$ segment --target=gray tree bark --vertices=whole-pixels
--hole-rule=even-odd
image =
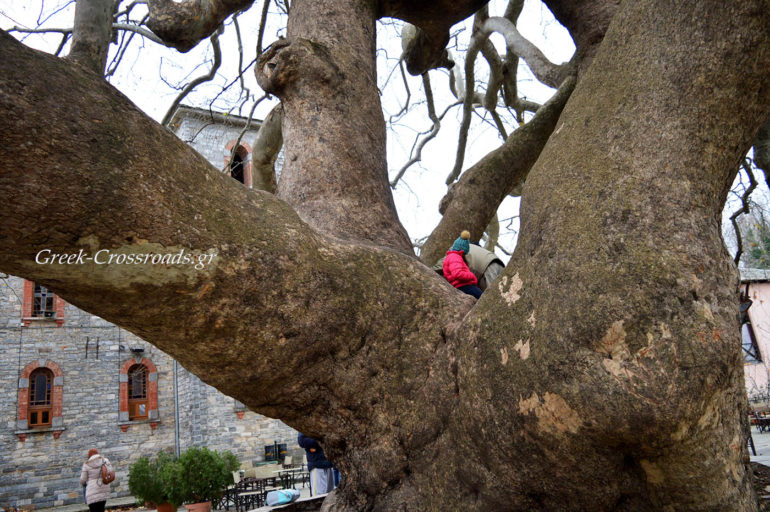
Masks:
[[[112,38],[112,20],[117,4],[115,0],[77,0],[76,4],[72,43],[71,49],[68,58],[99,74],[103,74],[106,64],[110,42]]]

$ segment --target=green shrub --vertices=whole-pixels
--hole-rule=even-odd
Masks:
[[[210,450],[205,447],[192,447],[184,452],[179,458],[176,465],[176,472],[173,476],[174,485],[178,487],[180,495],[184,503],[194,503],[212,500],[218,498],[226,487],[233,484],[232,472],[238,469],[239,464],[235,455],[228,451],[221,453]]]
[[[160,452],[152,459],[145,456],[140,457],[129,469],[129,490],[133,496],[137,498],[137,503],[141,505],[147,502],[156,504],[167,503],[178,504],[182,503],[170,500],[164,475],[173,469],[176,462],[172,456],[165,452]]]
[[[162,450],[152,459],[142,455],[129,469],[129,490],[137,499],[138,505],[147,502],[156,504],[171,503],[177,507],[184,503],[194,503],[212,500],[219,497],[224,489],[233,483],[232,472],[238,469],[239,463],[236,456],[229,451],[219,453],[204,447],[194,447],[187,450],[177,459]]]

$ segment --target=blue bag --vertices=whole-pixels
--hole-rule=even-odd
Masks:
[[[265,505],[270,506],[286,504],[293,502],[300,496],[300,491],[296,489],[286,489],[284,490],[274,490],[267,493],[266,501]]]

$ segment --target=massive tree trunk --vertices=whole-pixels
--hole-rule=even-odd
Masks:
[[[281,97],[287,162],[277,195],[248,190],[222,175],[90,71],[23,47],[7,36],[0,37],[0,130],[0,269],[44,283],[72,303],[123,326],[173,355],[207,382],[251,407],[319,438],[344,474],[343,486],[328,499],[327,510],[755,510],[741,426],[745,414],[736,302],[737,276],[720,238],[719,213],[736,167],[770,111],[770,14],[761,0],[736,3],[640,1],[621,6],[589,68],[585,71],[524,187],[520,243],[502,278],[476,303],[447,284],[412,255],[387,188],[383,125],[374,75],[374,5],[358,0],[295,0],[287,36],[259,60],[261,84]],[[134,256],[188,252],[206,265],[38,264],[34,257],[41,251]],[[429,9],[421,1],[399,9]]]

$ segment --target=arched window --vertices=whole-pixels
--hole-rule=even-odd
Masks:
[[[147,402],[147,377],[146,366],[139,364],[135,364],[128,370],[128,386],[129,420],[147,419],[148,415]]]
[[[53,431],[54,438],[58,438],[64,428],[62,415],[63,405],[63,374],[58,365],[52,361],[48,360],[43,363],[39,361],[32,361],[21,371],[18,387],[17,433],[21,442],[25,440],[27,434],[36,430]]]
[[[29,393],[28,424],[29,428],[50,426],[52,422],[52,398],[53,376],[52,372],[46,368],[38,368],[31,373],[29,379]]]
[[[242,183],[248,188],[252,188],[253,184],[251,160],[251,148],[246,142],[239,142],[235,152],[233,152],[237,140],[232,140],[227,143],[224,153],[224,162],[227,170],[232,178]]]
[[[240,183],[244,183],[244,162],[243,158],[239,153],[241,152],[237,152],[233,158],[230,163],[230,174],[232,178],[240,182]],[[239,147],[239,151],[240,149],[243,147]]]
[[[158,409],[158,374],[155,366],[146,356],[125,361],[120,370],[120,388],[119,421],[121,430],[126,431],[132,422],[149,421],[151,428],[156,429],[159,420]]]

